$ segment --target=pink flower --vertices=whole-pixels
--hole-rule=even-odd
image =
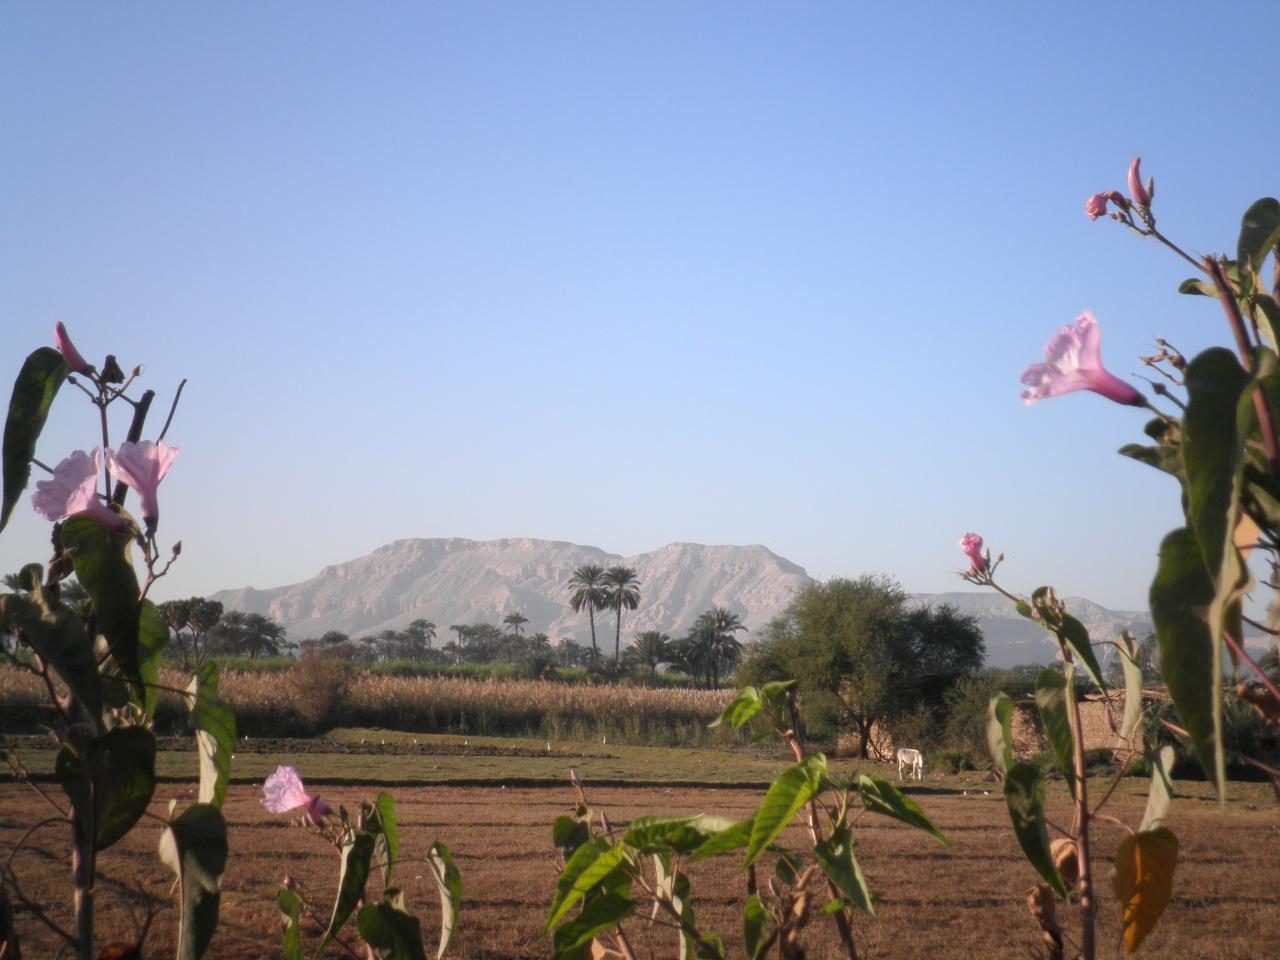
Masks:
[[[169,469],[179,450],[162,442],[143,441],[139,443],[124,442],[115,453],[108,449],[107,453],[109,469],[116,479],[126,484],[138,492],[142,518],[149,532],[154,531],[158,518],[157,487]]]
[[[1109,202],[1122,209],[1126,209],[1130,205],[1118,191],[1109,191],[1096,194],[1086,201],[1085,210],[1090,219],[1095,220],[1107,214],[1107,206]]]
[[[32,500],[35,510],[46,519],[56,521],[67,517],[86,516],[93,518],[109,530],[120,529],[125,523],[124,519],[106,506],[97,498],[97,482],[100,476],[101,454],[96,447],[91,454],[77,450],[55,467],[52,479],[37,482]]]
[[[1130,197],[1135,205],[1149,207],[1151,200],[1151,195],[1147,188],[1143,185],[1140,174],[1140,157],[1135,157],[1131,164],[1128,174],[1128,186]]]
[[[329,812],[329,808],[320,800],[319,796],[307,793],[295,769],[289,766],[279,766],[274,774],[267,779],[263,786],[264,796],[261,802],[268,811],[275,813],[281,813],[301,807],[305,807],[308,820],[315,826],[321,826],[323,816]]]
[[[1021,382],[1031,388],[1022,392],[1022,397],[1028,406],[1039,400],[1081,390],[1090,390],[1121,404],[1140,406],[1145,405],[1145,400],[1135,388],[1111,374],[1103,366],[1100,354],[1100,330],[1093,315],[1087,311],[1071,325],[1063,327],[1045,346],[1045,363],[1031,365],[1022,375]]]
[[[987,569],[988,563],[983,551],[983,537],[971,532],[966,534],[959,542],[960,549],[967,555],[971,565],[970,570],[974,573],[982,573]]]
[[[63,323],[58,321],[55,326],[54,339],[56,348],[73,372],[81,374],[87,374],[91,368],[83,358],[72,342]]]

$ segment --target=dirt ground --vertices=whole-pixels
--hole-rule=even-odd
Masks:
[[[952,850],[896,822],[866,816],[857,826],[858,858],[873,890],[881,894],[877,918],[857,917],[856,930],[861,956],[904,958],[1028,957],[1037,940],[1023,901],[1034,874],[1020,856],[1000,796],[919,793],[916,798],[952,841]],[[439,920],[435,886],[417,858],[438,838],[453,850],[465,886],[463,912],[452,955],[461,958],[536,958],[549,956],[549,942],[540,931],[558,872],[549,838],[550,823],[574,803],[570,788],[445,787],[397,788],[402,860],[396,879],[427,931],[429,955]],[[1225,813],[1204,799],[1179,799],[1169,823],[1182,842],[1172,904],[1140,954],[1153,957],[1240,958],[1275,956],[1280,937],[1280,897],[1275,884],[1280,857],[1280,812],[1272,803],[1232,804]],[[232,857],[223,881],[222,920],[208,956],[233,960],[280,956],[274,894],[284,873],[296,877],[321,910],[327,912],[336,882],[336,853],[314,834],[264,810],[253,787],[235,786],[226,802]],[[128,838],[102,855],[99,893],[101,944],[134,938],[130,909],[141,923],[149,900],[160,908],[146,946],[146,957],[172,956],[176,913],[169,897],[170,877],[155,857],[159,823],[144,821]],[[726,789],[592,788],[588,798],[617,824],[649,813],[716,813],[745,818],[759,801],[759,791]],[[71,926],[63,826],[40,829],[11,863],[25,893],[65,927]],[[733,957],[742,951],[737,909],[742,889],[730,862],[696,865],[693,889],[700,922],[724,935]],[[0,846],[6,857],[25,830],[49,810],[30,789],[11,782],[0,784]],[[1102,859],[1102,957],[1118,956],[1118,916],[1106,877],[1120,829],[1104,822],[1097,832]],[[27,957],[55,956],[59,943],[19,906],[17,920]],[[642,950],[655,958],[676,956],[668,930],[646,943],[642,921],[633,921]],[[368,788],[316,786],[328,803],[355,807]],[[825,918],[809,931],[812,957],[833,956]],[[1139,798],[1118,797],[1109,811],[1134,824],[1142,816]],[[190,789],[162,785],[151,809],[162,816],[171,797],[189,803]],[[1050,818],[1067,823],[1066,803],[1050,801]],[[318,940],[318,926],[311,922],[306,931],[309,956]],[[1069,933],[1074,925],[1072,911],[1061,909]],[[325,956],[351,956],[334,947]]]

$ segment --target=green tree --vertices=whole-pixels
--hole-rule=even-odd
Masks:
[[[615,674],[619,667],[621,622],[624,609],[635,611],[639,605],[640,595],[639,587],[640,581],[634,568],[621,565],[615,565],[607,570],[603,577],[606,593],[606,604],[616,612],[616,621],[614,668]]]
[[[412,659],[423,659],[432,648],[432,644],[436,636],[436,625],[428,620],[420,618],[411,622],[400,635],[400,641],[404,647],[403,654]]]
[[[203,662],[208,653],[207,639],[210,631],[219,621],[223,614],[222,602],[208,600],[202,597],[192,597],[187,599],[170,601],[160,604],[158,608],[172,632],[173,639],[182,658],[184,669],[191,670]]]
[[[830,734],[853,728],[858,737],[860,757],[866,758],[873,724],[905,709],[914,709],[927,692],[941,687],[945,675],[953,682],[980,666],[985,648],[976,621],[949,608],[911,608],[909,595],[894,579],[866,574],[856,580],[838,579],[811,584],[797,593],[784,612],[770,623],[744,663],[741,675],[748,683],[795,678],[804,722],[816,732]]]
[[[705,660],[711,672],[708,686],[718,686],[722,675],[730,672],[741,660],[743,648],[735,633],[748,630],[738,615],[730,612],[726,607],[718,606],[700,615],[695,623],[694,632],[699,635],[706,647]]]
[[[599,654],[594,621],[594,611],[606,608],[609,595],[604,580],[605,572],[603,568],[594,564],[587,564],[576,569],[572,575],[568,584],[570,591],[569,603],[576,614],[585,608],[589,613],[592,647],[592,663],[597,663]]]
[[[528,623],[529,619],[519,612],[513,612],[506,615],[503,619],[503,623],[507,625],[509,634],[510,633],[517,637],[522,636],[522,629],[523,625]]]
[[[652,677],[656,672],[657,667],[662,663],[672,662],[671,636],[656,630],[648,630],[636,633],[633,638],[633,642],[626,651],[624,658],[628,665],[636,669],[645,669]]]

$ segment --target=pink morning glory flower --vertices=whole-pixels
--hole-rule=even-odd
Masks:
[[[319,796],[307,793],[295,769],[289,766],[280,766],[264,783],[262,804],[269,812],[282,813],[301,807],[305,809],[308,820],[315,826],[321,826],[323,816],[329,812],[329,808],[320,800]]]
[[[35,510],[46,519],[56,521],[68,517],[89,516],[111,531],[121,528],[125,523],[123,518],[109,509],[97,496],[97,483],[100,476],[101,452],[95,447],[91,454],[81,451],[75,451],[55,467],[52,479],[38,481],[32,499]]]
[[[1127,208],[1129,204],[1118,191],[1108,191],[1096,194],[1086,201],[1085,210],[1090,219],[1095,221],[1106,214],[1108,201],[1121,209]]]
[[[983,538],[975,533],[970,532],[965,534],[959,542],[960,548],[969,559],[972,573],[983,573],[987,568],[988,564],[983,552]]]
[[[162,442],[143,441],[138,443],[128,442],[121,444],[117,451],[107,451],[109,469],[117,479],[137,491],[139,497],[141,515],[149,533],[155,530],[159,514],[156,492],[158,485],[169,469],[179,450]]]
[[[1151,195],[1147,188],[1143,185],[1140,173],[1140,157],[1134,157],[1128,172],[1128,186],[1130,197],[1135,204],[1144,207],[1149,207],[1151,200]]]
[[[73,372],[83,374],[89,373],[90,368],[71,340],[63,323],[58,321],[55,326],[54,337],[55,347]]]
[[[1090,390],[1121,404],[1143,406],[1147,402],[1135,388],[1111,374],[1103,366],[1100,353],[1100,331],[1097,322],[1090,312],[1086,311],[1070,325],[1064,327],[1050,339],[1045,348],[1045,362],[1028,367],[1021,377],[1021,382],[1030,388],[1022,392],[1022,397],[1028,406],[1039,400],[1081,390]]]

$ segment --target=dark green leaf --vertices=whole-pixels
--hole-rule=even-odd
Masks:
[[[220,897],[220,881],[226,865],[228,851],[226,825],[220,811],[211,805],[199,803],[190,807],[170,822],[161,835],[159,846],[160,859],[176,874],[179,882],[181,909],[177,960],[199,960],[208,948],[217,926]]]
[[[282,887],[276,897],[281,916],[282,951],[286,960],[305,960],[302,946],[300,922],[302,902],[299,896],[292,890]]]
[[[1255,270],[1259,269],[1269,253],[1280,238],[1280,202],[1273,198],[1263,198],[1252,204],[1243,216],[1238,243],[1237,260],[1242,267],[1247,263],[1251,264]]]
[[[841,825],[828,839],[814,846],[815,858],[827,877],[841,893],[855,907],[870,915],[875,916],[872,896],[855,856],[853,838],[847,825]]]
[[[186,699],[189,710],[188,728],[195,732],[199,759],[199,797],[201,802],[209,802],[220,809],[225,798],[230,775],[231,755],[234,749],[236,733],[235,717],[231,708],[221,700],[218,693],[219,676],[217,663],[207,661],[199,666],[187,689]]]
[[[623,843],[646,854],[668,849],[680,853],[687,853],[695,849],[711,836],[718,834],[734,825],[733,821],[727,818],[709,815],[700,815],[687,817],[643,817],[633,821],[623,839]]]
[[[129,557],[131,538],[127,531],[112,533],[96,521],[85,516],[65,520],[62,532],[63,547],[71,553],[77,578],[90,595],[98,629],[106,638],[113,660],[129,684],[138,703],[142,704],[145,697],[141,673],[139,652],[140,588]]]
[[[1215,286],[1212,282],[1197,278],[1189,278],[1181,283],[1178,289],[1179,293],[1187,295],[1199,295],[1217,299],[1218,294]]]
[[[710,837],[688,856],[688,862],[691,863],[743,849],[749,841],[754,827],[754,816],[745,820],[734,824]]]
[[[357,927],[361,937],[373,950],[378,960],[426,960],[420,921],[405,909],[402,891],[388,887],[381,902],[366,904],[357,915]]]
[[[449,850],[443,843],[436,841],[429,850],[428,863],[438,887],[441,903],[441,929],[437,955],[438,960],[446,954],[456,930],[462,903],[462,886],[460,874]]]
[[[366,885],[371,866],[374,845],[372,836],[364,831],[349,828],[343,839],[341,854],[338,891],[330,921],[317,950],[318,956],[341,928],[357,905],[365,896]]]
[[[1069,689],[1067,680],[1058,669],[1051,667],[1041,671],[1037,680],[1035,696],[1045,732],[1059,768],[1067,782],[1070,792],[1075,795],[1074,752],[1074,739],[1068,715],[1068,695],[1074,697],[1074,691]]]
[[[52,402],[70,370],[58,351],[42,346],[27,357],[15,381],[6,419],[3,441],[3,501],[0,507],[0,532],[6,526],[12,511],[29,479],[31,463]]]
[[[53,669],[97,725],[101,723],[103,694],[92,642],[78,613],[69,607],[51,603],[43,591],[36,591],[37,603],[17,594],[0,595],[0,633],[16,633]]]
[[[760,691],[761,698],[765,700],[771,700],[776,698],[786,691],[790,689],[795,685],[797,681],[793,679],[784,681],[774,681],[764,684]]]
[[[737,731],[759,713],[763,706],[763,701],[755,687],[747,686],[740,690],[718,718],[709,725],[713,728],[727,722]]]
[[[1047,883],[1061,896],[1067,897],[1066,885],[1053,862],[1044,817],[1044,779],[1039,769],[1032,764],[1021,762],[1014,764],[1006,774],[1004,793],[1015,835],[1028,861]]]
[[[986,736],[988,748],[997,771],[1004,775],[1013,764],[1011,723],[1014,707],[1013,701],[1002,691],[991,698],[988,709],[988,718]]]
[[[576,960],[583,956],[583,950],[598,934],[616,926],[633,913],[635,908],[630,898],[611,894],[596,896],[585,905],[581,914],[555,931],[553,957],[557,960]]]
[[[1100,665],[1093,650],[1091,639],[1085,627],[1075,618],[1069,614],[1062,613],[1061,624],[1055,632],[1058,637],[1073,653],[1078,664],[1084,667],[1086,673],[1102,692],[1107,690]]]
[[[138,640],[139,670],[142,686],[141,705],[147,715],[153,717],[159,700],[158,684],[160,665],[170,637],[167,624],[154,603],[149,600],[143,602],[140,616]]]
[[[116,727],[101,737],[84,742],[66,741],[55,760],[55,773],[61,786],[71,800],[82,834],[89,833],[89,817],[93,819],[96,850],[104,850],[126,835],[147,809],[155,788],[156,741],[152,733],[140,727]]]
[[[787,828],[800,810],[822,789],[827,777],[827,759],[821,754],[814,754],[784,771],[770,786],[755,816],[751,836],[747,846],[744,867],[750,867]]]
[[[626,851],[622,843],[612,847],[606,840],[597,838],[581,847],[567,863],[558,883],[555,897],[545,927],[548,932],[553,929],[575,904],[594,888],[604,883],[626,860]]]
[[[382,869],[384,887],[390,885],[392,872],[398,853],[398,832],[394,798],[388,793],[382,792],[377,795],[375,803],[376,830],[372,830],[375,838],[375,861]]]
[[[1161,668],[1182,724],[1190,734],[1191,744],[1203,767],[1218,786],[1220,797],[1225,781],[1225,761],[1221,749],[1221,720],[1218,684],[1214,679],[1220,666],[1220,650],[1215,657],[1213,632],[1208,620],[1215,593],[1204,563],[1196,536],[1188,528],[1180,528],[1167,535],[1161,545],[1157,572],[1150,591],[1150,607],[1160,649]]]
[[[1179,450],[1171,446],[1150,446],[1139,444],[1129,444],[1118,449],[1120,454],[1145,464],[1181,480],[1183,479],[1183,465]]]
[[[1257,293],[1250,298],[1250,302],[1255,308],[1255,314],[1260,332],[1263,336],[1264,342],[1274,350],[1280,349],[1280,307],[1270,295],[1263,293]]]
[[[758,897],[752,893],[748,898],[744,907],[744,943],[748,960],[758,960],[765,942],[765,934],[768,916],[766,911]]]
[[[877,775],[861,774],[859,778],[859,794],[865,810],[887,816],[928,833],[945,846],[950,846],[944,835],[920,807],[888,781]]]
[[[561,853],[566,859],[572,856],[577,849],[590,838],[590,832],[588,824],[582,819],[562,815],[556,818],[552,830],[552,839],[555,846],[560,849]]]

